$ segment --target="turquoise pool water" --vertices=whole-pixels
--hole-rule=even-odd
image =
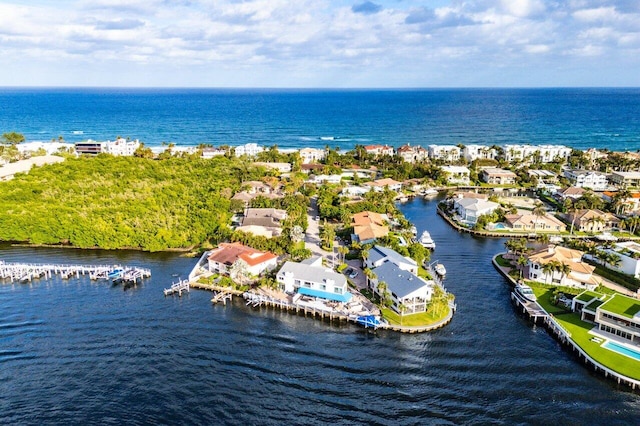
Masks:
[[[506,225],[503,223],[495,223],[493,227],[494,230],[502,230],[507,229]]]
[[[621,345],[611,341],[608,341],[601,346],[605,348],[618,353],[635,359],[640,361],[640,352],[634,350]]]

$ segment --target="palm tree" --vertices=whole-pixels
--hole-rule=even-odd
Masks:
[[[545,282],[549,283],[548,282],[548,278],[553,278],[553,274],[556,270],[556,268],[555,261],[551,261],[541,266],[543,267],[541,269],[545,276]]]
[[[380,302],[382,306],[388,307],[390,305],[391,299],[388,290],[388,285],[383,281],[379,281],[377,286],[378,294],[380,298]]]
[[[345,261],[345,255],[349,253],[349,249],[345,246],[339,246],[338,248],[338,252],[342,257],[342,263],[346,262]]]
[[[560,262],[558,266],[558,272],[560,272],[561,276],[561,283],[563,279],[570,274],[572,270],[570,266],[570,265],[567,264],[563,262]]]
[[[537,230],[537,226],[539,218],[545,216],[546,212],[545,208],[543,203],[537,200],[532,211],[532,213],[536,218],[535,222],[534,223],[534,234]]]
[[[371,285],[370,284],[372,280],[376,279],[376,275],[370,268],[366,267],[363,271],[364,274],[367,279],[367,287],[371,289]]]
[[[402,325],[404,313],[408,310],[408,308],[405,304],[401,303],[398,307],[400,312],[400,324]]]
[[[613,267],[616,267],[620,265],[621,261],[621,260],[620,256],[615,253],[611,252],[608,252],[606,256],[603,259],[605,263],[605,266],[609,265]]]
[[[517,259],[517,263],[520,274],[520,278],[524,277],[523,276],[523,271],[528,262],[528,259],[523,255],[519,255],[521,256]]]

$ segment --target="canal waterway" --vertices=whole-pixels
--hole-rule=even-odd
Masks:
[[[504,249],[504,240],[478,238],[452,230],[435,212],[436,201],[415,200],[400,206],[407,218],[416,224],[419,232],[427,228],[438,245],[432,257],[447,265],[446,287],[457,296],[458,311],[449,325],[429,334],[407,335],[381,331],[373,333],[351,325],[336,325],[272,310],[254,310],[238,300],[231,306],[212,306],[211,293],[196,290],[181,298],[163,297],[162,289],[180,277],[186,277],[195,260],[165,253],[156,254],[122,251],[88,251],[0,246],[0,260],[76,263],[115,263],[150,267],[153,276],[137,287],[125,289],[106,282],[55,279],[24,284],[0,283],[0,424],[477,424],[636,424],[640,418],[640,397],[590,372],[565,351],[544,330],[521,319],[509,303],[509,287],[491,265],[491,256]]]

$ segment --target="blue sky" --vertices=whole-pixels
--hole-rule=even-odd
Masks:
[[[0,0],[0,86],[290,87],[543,87],[566,86],[640,86],[640,0],[442,0],[426,1],[404,0],[244,0],[36,0],[25,2]]]

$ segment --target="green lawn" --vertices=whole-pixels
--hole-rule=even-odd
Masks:
[[[510,261],[506,259],[503,258],[502,255],[500,255],[495,258],[498,265],[502,267],[510,267],[512,266]]]
[[[408,314],[403,315],[401,320],[400,315],[388,308],[383,308],[382,311],[383,316],[391,325],[414,326],[428,326],[444,319],[449,313],[450,309],[447,304],[440,304],[440,308],[430,307],[428,311],[424,313]]]
[[[601,306],[601,310],[605,310],[619,315],[622,315],[628,318],[633,318],[640,310],[640,302],[634,299],[620,295],[616,295]]]
[[[593,342],[590,339],[594,336],[588,333],[595,325],[581,320],[579,313],[572,313],[560,306],[555,306],[551,303],[551,299],[554,289],[531,285],[538,299],[539,304],[567,331],[570,333],[572,340],[594,359],[601,364],[619,373],[634,379],[640,380],[640,362],[601,347],[599,343]]]

